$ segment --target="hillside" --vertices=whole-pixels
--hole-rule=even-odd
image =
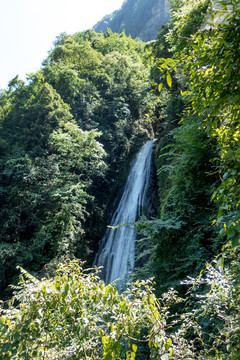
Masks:
[[[154,101],[148,93],[150,66],[145,60],[145,44],[122,35],[110,33],[98,34],[91,30],[71,36],[62,34],[55,42],[55,47],[44,62],[42,70],[32,76],[26,85],[16,78],[11,81],[7,90],[1,94],[0,127],[1,131],[0,152],[0,248],[2,256],[0,260],[0,298],[14,279],[17,265],[21,265],[32,271],[39,271],[44,264],[63,255],[74,256],[92,261],[97,244],[105,228],[105,211],[117,191],[124,181],[130,159],[149,135],[150,128],[143,119]]]
[[[107,15],[94,26],[94,30],[97,32],[106,32],[107,28],[111,28],[112,32],[120,33],[125,29],[126,34],[130,35],[134,38],[139,38],[144,41],[149,41],[155,39],[160,28],[169,21],[169,8],[168,4],[166,0],[125,0],[120,10],[116,11],[109,15]]]

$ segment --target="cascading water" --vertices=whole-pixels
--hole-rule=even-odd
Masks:
[[[103,266],[102,276],[106,284],[118,279],[124,279],[128,274],[132,272],[134,268],[135,246],[135,242],[137,233],[133,226],[123,226],[113,229],[110,227],[115,227],[122,224],[130,224],[136,221],[139,217],[147,203],[147,196],[151,175],[152,152],[154,141],[148,141],[141,149],[138,154],[129,175],[121,198],[117,208],[113,215],[110,225],[100,243],[100,247],[97,255],[94,264],[98,266]]]

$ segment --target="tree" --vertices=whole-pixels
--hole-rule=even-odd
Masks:
[[[5,287],[14,274],[16,265],[25,265],[29,268],[37,271],[47,262],[63,254],[74,255],[77,241],[81,243],[83,254],[87,247],[81,239],[83,232],[83,224],[87,215],[86,206],[93,199],[88,192],[92,180],[102,177],[105,166],[103,159],[105,155],[103,148],[95,138],[101,134],[93,130],[89,132],[81,130],[73,120],[69,108],[51,86],[45,82],[40,74],[35,74],[28,85],[21,84],[14,90],[9,92],[8,97],[9,104],[3,113],[2,128],[2,148],[0,185],[1,209],[1,231],[0,235],[2,254],[1,260],[2,282],[1,286]]]
[[[202,118],[202,126],[207,129],[209,136],[216,139],[219,154],[216,165],[218,169],[221,182],[220,186],[216,189],[215,198],[218,202],[219,206],[218,222],[222,227],[221,233],[227,235],[234,245],[239,244],[240,217],[239,210],[239,148],[239,103],[238,82],[240,78],[239,67],[239,57],[240,25],[239,16],[240,12],[237,1],[220,1],[222,9],[213,12],[213,20],[222,17],[221,22],[211,23],[208,28],[200,32],[196,37],[193,45],[191,54],[185,58],[186,70],[190,75],[189,98],[192,106],[193,112],[200,114]]]

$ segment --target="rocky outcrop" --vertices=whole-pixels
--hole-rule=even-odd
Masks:
[[[125,29],[126,34],[130,35],[134,38],[139,38],[144,41],[148,41],[156,39],[158,31],[161,29],[162,25],[166,24],[169,20],[170,15],[169,12],[169,6],[166,0],[125,0],[121,8],[109,15],[107,15],[100,21],[95,25],[93,29],[97,32],[106,32],[108,27],[114,32],[120,33]]]

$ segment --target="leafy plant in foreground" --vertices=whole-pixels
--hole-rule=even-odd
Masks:
[[[81,261],[68,261],[60,265],[55,278],[39,281],[21,268],[21,280],[17,293],[8,304],[8,310],[2,310],[0,326],[0,350],[2,359],[78,359],[135,359],[138,349],[138,344],[149,344],[152,354],[151,359],[176,359],[183,346],[189,355],[192,354],[185,341],[174,334],[169,337],[166,332],[166,320],[169,306],[167,297],[161,305],[154,295],[151,280],[132,283],[124,293],[119,294],[113,284],[107,286],[98,279],[98,270],[83,270]],[[173,291],[170,297],[177,300],[176,296]]]
[[[120,295],[113,284],[106,285],[98,278],[99,268],[83,270],[83,262],[67,260],[60,265],[54,278],[38,280],[21,268],[21,280],[13,298],[2,308],[0,322],[0,349],[1,359],[72,359],[83,359],[94,360],[98,359],[117,360],[125,359],[132,360],[141,358],[140,348],[144,344],[149,347],[148,359],[161,360],[205,360],[209,359],[228,360],[238,360],[240,352],[239,344],[240,336],[239,317],[240,301],[239,270],[239,248],[233,249],[229,246],[216,261],[206,267],[196,279],[189,278],[184,285],[191,286],[185,300],[178,297],[176,291],[171,289],[158,300],[153,291],[152,280],[134,282]],[[185,305],[183,314],[174,314],[173,310],[180,301]],[[223,257],[227,266],[223,267]]]

